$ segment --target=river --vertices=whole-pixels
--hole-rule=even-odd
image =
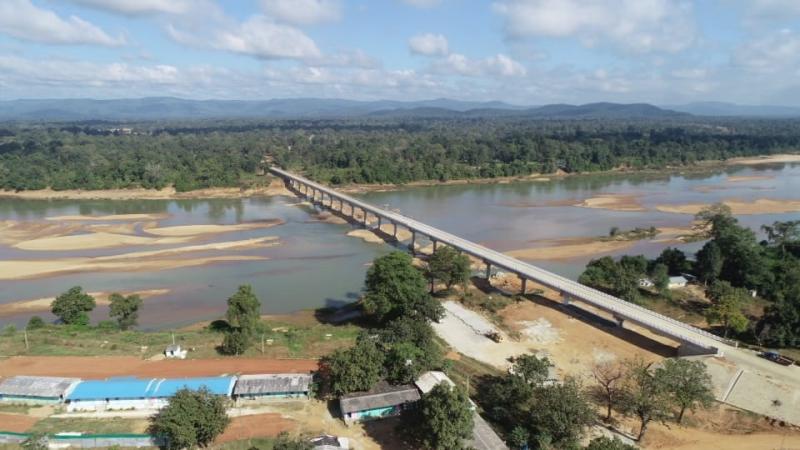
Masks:
[[[190,244],[241,240],[269,236],[278,237],[280,245],[233,251],[212,250],[190,253],[189,258],[227,254],[265,258],[159,270],[78,271],[30,279],[0,279],[0,304],[54,296],[77,284],[92,292],[168,289],[168,293],[146,299],[139,317],[142,328],[169,328],[222,316],[226,300],[240,284],[253,284],[265,313],[284,313],[307,308],[338,305],[358,298],[369,262],[392,249],[389,245],[369,244],[345,234],[351,227],[318,221],[311,207],[296,204],[299,200],[287,197],[264,198],[199,200],[61,200],[57,201],[0,199],[0,221],[42,223],[49,217],[70,215],[163,214],[158,227],[204,224],[233,224],[279,218],[283,225],[204,236]],[[637,227],[688,227],[693,216],[655,210],[657,206],[715,202],[725,199],[752,201],[757,199],[800,200],[800,165],[765,165],[689,174],[608,174],[555,178],[548,181],[415,187],[394,191],[359,194],[366,201],[393,209],[502,252],[535,246],[543,240],[605,236],[613,226],[625,230]],[[27,260],[56,261],[67,258],[104,256],[173,247],[182,245],[141,245],[76,251],[24,250],[0,242],[0,260]],[[575,279],[589,260],[600,255],[591,254],[569,259],[538,260],[533,263]],[[634,212],[573,206],[587,199],[614,194],[635,204]],[[798,220],[800,213],[739,215],[741,222],[755,229],[778,220]],[[656,255],[671,243],[654,240],[640,241],[616,253]],[[23,325],[33,312],[0,316],[0,326],[10,323]],[[95,321],[107,318],[107,307],[99,306],[92,314]],[[691,253],[702,243],[678,245]],[[147,235],[140,223],[135,229],[135,235]],[[52,320],[48,313],[36,312],[41,316]]]

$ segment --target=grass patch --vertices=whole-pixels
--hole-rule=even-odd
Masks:
[[[251,448],[255,447],[261,450],[271,450],[274,448],[275,438],[251,438],[253,439],[248,439],[230,442],[219,445],[215,445],[214,448],[221,450],[248,450]]]
[[[223,338],[223,333],[206,328],[171,331],[131,331],[94,327],[78,327],[49,325],[44,328],[28,331],[29,348],[27,350],[22,332],[0,336],[0,355],[9,356],[23,355],[38,356],[138,356],[146,358],[159,354],[171,343],[173,334],[176,342],[189,351],[188,358],[209,358],[219,356],[218,348]],[[249,356],[314,358],[330,352],[334,348],[350,345],[358,333],[358,327],[351,325],[336,326],[319,323],[301,326],[272,321],[263,321],[265,352],[261,353],[261,335],[256,336],[254,344],[244,355]],[[272,345],[266,345],[267,339],[272,339]]]
[[[136,433],[144,433],[148,424],[147,419],[122,419],[118,418],[110,419],[63,418],[46,418],[36,423],[28,433],[38,432],[49,434],[53,434],[67,432],[78,432],[86,434],[113,434]]]
[[[32,409],[42,407],[38,405],[14,404],[0,403],[0,412],[7,413],[22,414],[26,414]]]

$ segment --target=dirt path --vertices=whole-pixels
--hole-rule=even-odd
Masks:
[[[100,379],[118,376],[156,377],[172,378],[206,376],[214,376],[228,374],[290,373],[301,373],[316,370],[318,361],[309,359],[285,360],[246,358],[233,358],[147,361],[132,357],[34,357],[18,356],[0,361],[0,376],[11,376],[18,375],[78,377],[86,379]]]

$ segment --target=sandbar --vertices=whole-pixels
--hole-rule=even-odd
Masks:
[[[124,221],[147,220],[159,220],[169,217],[169,214],[159,213],[155,213],[151,214],[119,214],[99,216],[85,215],[68,215],[47,217],[46,220],[55,221]]]
[[[283,223],[283,221],[278,219],[255,222],[251,222],[238,224],[222,225],[215,224],[199,225],[187,225],[163,227],[144,228],[144,232],[157,236],[180,237],[187,237],[210,234],[217,234],[238,231],[242,231],[272,227]]]
[[[800,211],[800,200],[786,200],[758,199],[754,201],[726,200],[723,202],[730,207],[733,214],[740,215],[775,214],[794,212]],[[682,205],[660,205],[656,206],[657,211],[680,214],[696,214],[711,205],[707,204],[686,204]]]
[[[726,164],[733,165],[753,165],[766,164],[789,163],[796,163],[800,162],[800,154],[775,154],[777,155],[761,156],[755,157],[735,158],[728,160]]]
[[[748,176],[731,176],[727,177],[726,181],[733,183],[743,182],[756,181],[770,180],[775,178],[774,176],[766,175],[750,175]]]
[[[38,251],[60,251],[75,250],[96,249],[138,245],[165,245],[186,243],[190,238],[157,238],[124,234],[118,234],[102,232],[41,238],[19,242],[12,246],[21,250]]]
[[[586,199],[582,202],[575,205],[576,206],[590,208],[605,209],[617,211],[632,212],[647,211],[638,201],[638,196],[630,194],[603,194],[590,198]]]
[[[0,305],[0,317],[9,316],[22,313],[44,312],[49,311],[52,303],[56,297],[43,298],[28,300],[17,301]],[[124,296],[137,295],[144,299],[162,295],[169,293],[171,289],[148,289],[150,290],[126,291],[118,292]],[[97,305],[108,305],[110,302],[109,298],[112,292],[89,292],[88,294],[94,297]]]
[[[505,254],[509,256],[526,260],[558,260],[578,258],[617,252],[633,246],[637,241],[602,241],[595,238],[569,238],[553,240],[540,241],[541,245],[536,247],[521,249],[505,252]]]

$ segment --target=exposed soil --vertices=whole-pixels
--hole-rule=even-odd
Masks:
[[[40,418],[24,415],[0,413],[0,431],[11,432],[25,432],[31,428]]]
[[[224,433],[216,440],[216,444],[247,439],[278,436],[282,432],[291,430],[295,428],[297,424],[292,420],[287,419],[276,413],[268,413],[237,417],[234,417]]]
[[[11,376],[20,375],[77,377],[87,379],[99,379],[122,376],[133,376],[145,378],[173,378],[207,376],[215,376],[227,374],[294,373],[306,373],[317,369],[318,361],[307,359],[282,359],[230,358],[147,361],[132,357],[39,357],[17,356],[0,361],[0,376]]]

